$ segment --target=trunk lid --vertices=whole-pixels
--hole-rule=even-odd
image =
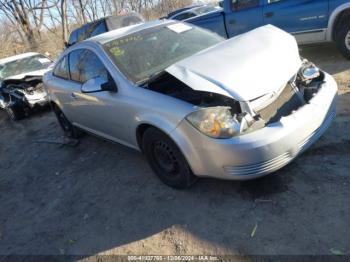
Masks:
[[[267,25],[238,36],[196,54],[178,62],[167,68],[166,71],[190,87],[195,90],[217,93],[227,96],[239,101],[249,101],[270,93],[278,92],[297,72],[301,65],[301,61],[296,40],[293,36],[271,25]]]

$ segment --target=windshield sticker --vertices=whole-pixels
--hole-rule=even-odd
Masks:
[[[40,58],[38,59],[41,64],[44,64],[52,62],[47,58]]]
[[[118,47],[114,47],[110,49],[110,52],[116,57],[123,56],[125,52],[123,51],[125,50],[123,50],[117,46]]]
[[[118,39],[112,42],[111,45],[115,46],[124,45],[132,42],[137,41],[143,40],[143,37],[141,36],[132,36],[130,37]],[[108,44],[107,45],[108,47]]]
[[[175,24],[167,26],[168,29],[172,30],[172,31],[180,34],[181,33],[191,30],[193,27],[190,26],[185,24],[180,23],[176,23],[178,24]]]

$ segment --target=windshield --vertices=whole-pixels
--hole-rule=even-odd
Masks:
[[[4,79],[9,77],[26,73],[34,71],[36,71],[48,68],[48,67],[52,62],[51,60],[46,57],[42,55],[33,55],[35,56],[28,57],[10,62],[3,64],[0,65],[0,79]]]
[[[121,38],[115,39],[104,44],[105,49],[122,73],[135,83],[140,84],[148,79],[152,76],[162,71],[171,65],[200,51],[224,41],[224,39],[217,35],[208,31],[188,25],[179,23],[148,29]]]

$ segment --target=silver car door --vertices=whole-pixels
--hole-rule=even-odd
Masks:
[[[59,106],[68,119],[73,123],[75,122],[77,118],[76,111],[74,110],[77,106],[77,102],[78,102],[76,98],[75,93],[80,90],[81,84],[70,80],[70,77],[68,65],[68,55],[62,58],[57,64],[54,69],[52,74],[52,78],[50,78],[48,84],[51,88],[51,91],[60,103]]]
[[[78,105],[75,109],[78,116],[77,125],[91,132],[115,141],[126,144],[130,139],[130,134],[127,130],[127,122],[123,121],[122,109],[123,105],[120,96],[118,92],[99,90],[99,86],[92,87],[93,92],[82,92],[81,88],[74,93],[75,98]],[[80,82],[81,86],[89,81],[97,78],[103,80],[107,83],[109,81],[115,81],[108,76],[110,75],[103,63],[93,51],[86,49],[79,49],[71,53],[69,60],[71,76],[75,81]]]

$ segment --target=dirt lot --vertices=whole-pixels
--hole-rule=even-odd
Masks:
[[[350,254],[350,171],[350,63],[342,58],[332,45],[303,47],[302,54],[336,77],[339,87],[338,117],[321,140],[291,164],[273,175],[251,182],[233,182],[203,179],[187,191],[176,191],[162,184],[153,174],[141,154],[119,145],[109,143],[91,136],[84,137],[78,147],[63,146],[36,142],[41,139],[53,139],[62,135],[52,112],[42,112],[17,123],[10,122],[4,112],[0,111],[0,254],[78,254],[86,256],[97,254],[299,254],[324,254],[341,253]]]

